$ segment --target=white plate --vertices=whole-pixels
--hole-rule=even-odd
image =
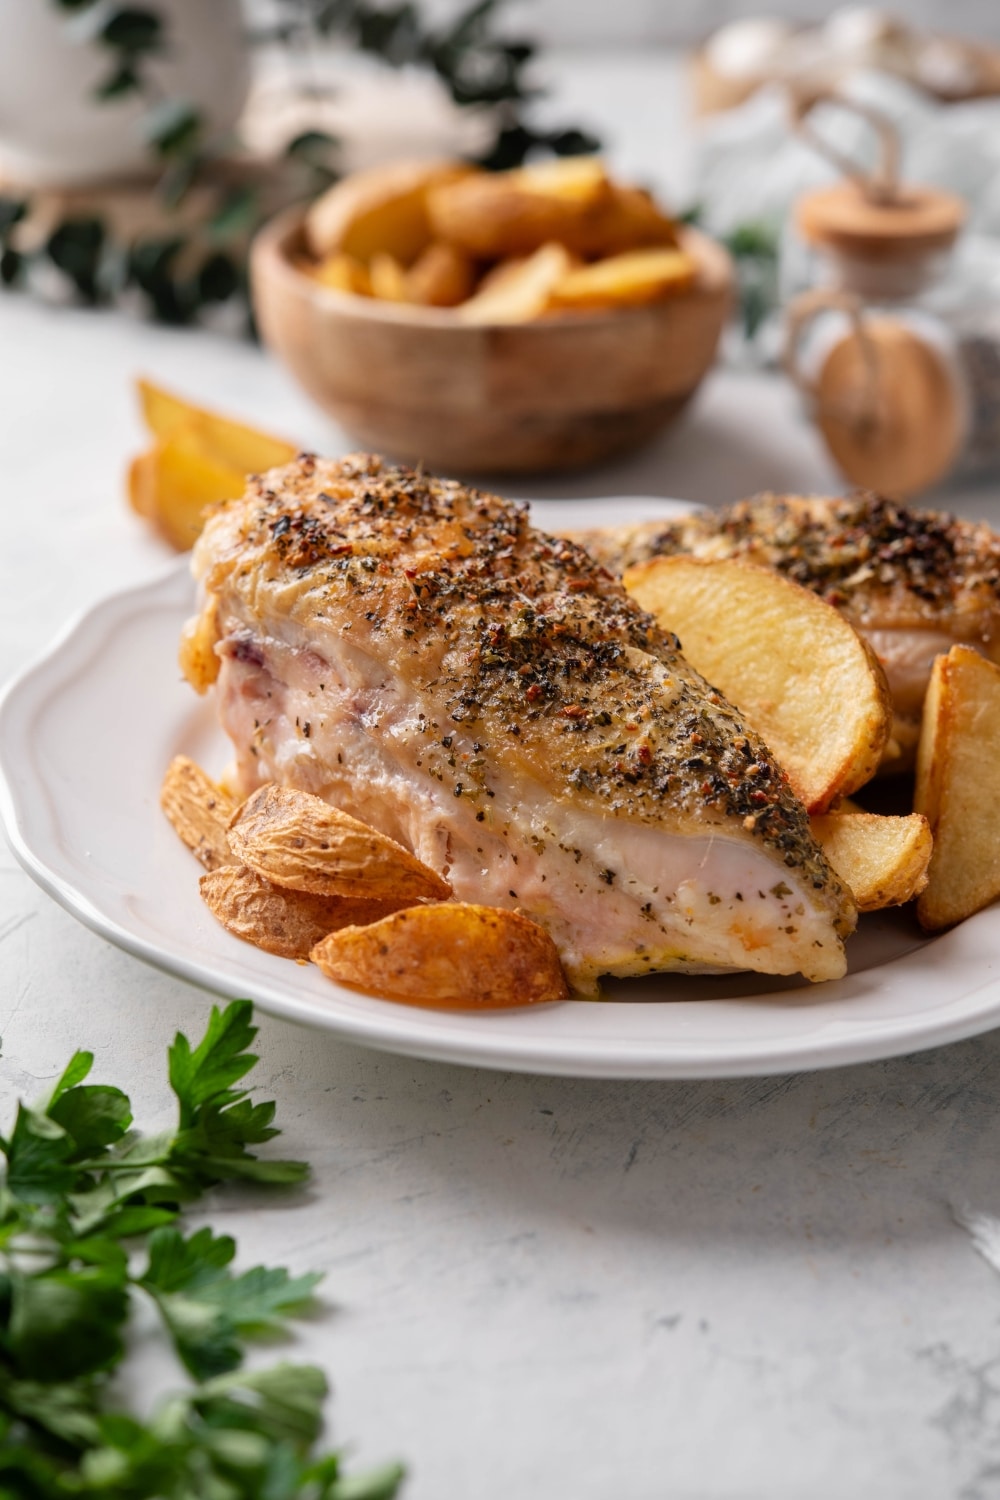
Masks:
[[[544,1073],[599,1077],[666,1078],[753,1075],[879,1058],[966,1037],[1000,1023],[1000,908],[986,911],[934,942],[922,942],[908,913],[866,918],[850,945],[851,973],[841,981],[816,987],[746,975],[712,979],[663,976],[612,983],[613,1004],[577,1002],[508,1012],[437,1012],[381,1001],[332,985],[316,971],[259,952],[223,932],[199,901],[196,866],[157,808],[160,779],[171,756],[183,751],[218,772],[228,756],[209,704],[195,698],[176,668],[177,638],[194,596],[183,564],[159,580],[111,597],[73,624],[42,659],[9,689],[0,708],[0,810],[17,856],[43,887],[91,928],[149,962],[225,996],[250,996],[265,1010],[375,1047],[425,1057]],[[534,510],[542,524],[588,524],[685,509],[665,502],[539,503]]]

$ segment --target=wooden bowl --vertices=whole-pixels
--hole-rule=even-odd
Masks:
[[[677,416],[711,365],[732,298],[733,268],[725,250],[701,233],[687,228],[682,243],[701,266],[697,282],[689,291],[643,307],[591,314],[563,313],[520,324],[469,326],[448,310],[379,301],[327,289],[294,264],[304,250],[301,210],[281,214],[258,234],[251,254],[251,281],[256,318],[264,340],[307,391],[364,448],[445,471],[519,473],[568,469],[590,464],[647,439]]]

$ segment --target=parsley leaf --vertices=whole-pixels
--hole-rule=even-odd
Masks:
[[[150,1238],[148,1267],[138,1281],[156,1300],[180,1360],[198,1380],[233,1370],[242,1358],[238,1336],[271,1332],[281,1314],[293,1313],[306,1305],[320,1277],[314,1274],[293,1278],[286,1270],[257,1267],[235,1276],[227,1269],[235,1254],[235,1242],[227,1236],[215,1237],[207,1227],[186,1239],[176,1227],[158,1229]]]
[[[0,1178],[0,1500],[68,1500],[72,1497],[162,1500],[393,1500],[404,1476],[397,1464],[363,1475],[344,1475],[339,1453],[316,1453],[327,1386],[321,1370],[289,1363],[247,1373],[240,1368],[248,1339],[285,1331],[287,1320],[308,1306],[319,1276],[260,1266],[236,1271],[237,1244],[205,1227],[187,1235],[177,1222],[183,1207],[210,1186],[235,1178],[279,1185],[301,1183],[309,1173],[305,1163],[260,1157],[252,1149],[276,1137],[273,1103],[255,1103],[241,1084],[256,1062],[251,1006],[245,1000],[212,1011],[205,1036],[195,1048],[179,1033],[169,1050],[169,1080],[178,1101],[178,1127],[148,1137],[132,1129],[132,1104],[121,1089],[88,1082],[94,1056],[78,1051],[41,1104],[19,1104],[9,1135],[0,1139],[6,1170]],[[192,1383],[168,1400],[145,1422],[116,1403],[110,1378],[121,1364],[136,1296],[149,1297],[159,1312],[163,1331]]]

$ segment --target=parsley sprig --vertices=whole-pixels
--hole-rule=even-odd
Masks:
[[[308,1306],[319,1276],[260,1266],[234,1272],[235,1241],[206,1227],[186,1234],[181,1211],[209,1188],[231,1180],[292,1186],[308,1176],[307,1164],[258,1156],[254,1149],[275,1137],[274,1103],[254,1103],[241,1082],[256,1063],[251,1005],[243,1000],[213,1011],[204,1038],[195,1048],[179,1033],[168,1051],[169,1081],[179,1106],[176,1128],[153,1136],[134,1131],[130,1098],[118,1087],[88,1083],[94,1056],[77,1051],[46,1099],[32,1107],[20,1102],[11,1130],[0,1142],[7,1166],[0,1179],[0,1500],[56,1500],[97,1495],[126,1500],[392,1500],[403,1478],[398,1464],[360,1476],[344,1476],[341,1454],[316,1454],[327,1384],[319,1368],[283,1362],[266,1370],[242,1370],[247,1341],[284,1329],[287,1319]],[[123,1406],[113,1378],[125,1355],[130,1318],[140,1297],[150,1302],[189,1381],[147,1420],[141,1420]]]

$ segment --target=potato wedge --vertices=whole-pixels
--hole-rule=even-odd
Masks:
[[[203,528],[206,511],[242,494],[246,485],[246,473],[223,464],[206,451],[196,430],[180,428],[170,438],[158,442],[150,452],[134,462],[130,471],[129,496],[134,506],[174,548],[181,551],[191,548]]]
[[[133,458],[130,462],[127,474],[127,493],[130,505],[136,513],[148,519],[155,517],[157,498],[156,451],[151,449]]]
[[[377,299],[395,302],[403,302],[407,300],[407,290],[405,273],[402,265],[391,253],[379,252],[372,257],[369,270],[369,276],[371,295]]]
[[[202,876],[199,883],[200,894],[212,913],[228,932],[269,953],[296,960],[306,960],[314,946],[328,934],[340,928],[376,922],[400,908],[397,903],[315,895],[276,886],[245,866],[231,864]]]
[[[477,259],[492,260],[527,256],[551,240],[561,243],[573,254],[593,259],[647,246],[676,246],[676,226],[644,190],[610,182],[603,164],[596,158],[567,158],[494,174],[481,174],[430,191],[427,210],[435,237],[453,244]]]
[[[668,247],[678,245],[677,225],[658,206],[649,193],[639,188],[611,183],[611,196],[590,228],[581,253],[596,257],[609,257],[630,250],[655,246]]]
[[[697,278],[697,266],[693,259],[681,250],[670,248],[651,248],[626,252],[568,271],[552,290],[551,305],[554,309],[593,309],[644,305],[689,288]]]
[[[399,905],[423,899],[442,900],[452,895],[449,884],[398,843],[310,794],[270,783],[257,790],[237,810],[229,824],[229,843],[237,858],[273,884],[326,896],[345,896],[394,901]]]
[[[555,945],[544,930],[516,911],[449,902],[409,908],[367,927],[348,927],[325,938],[311,951],[313,960],[330,979],[394,1000],[437,1007],[502,1008],[566,999],[569,993]]]
[[[184,677],[201,697],[218,679],[221,662],[215,648],[222,635],[218,612],[218,602],[214,595],[208,594],[199,614],[188,619],[183,627],[178,649],[178,663]]]
[[[377,252],[389,253],[404,266],[410,266],[432,240],[427,211],[427,196],[430,190],[473,174],[475,169],[466,164],[449,161],[425,162],[405,161],[358,172],[331,187],[309,208],[305,223],[306,240],[311,251],[318,259],[342,252],[367,265]]]
[[[600,158],[592,156],[568,156],[535,162],[495,175],[497,180],[514,185],[520,191],[542,197],[546,200],[591,206],[606,201],[610,184],[605,166]]]
[[[936,931],[958,923],[1000,896],[1000,669],[969,646],[955,645],[946,656],[936,658],[925,702],[917,762],[915,808],[928,819],[934,840],[928,883],[918,902],[917,916],[925,930]]]
[[[549,242],[556,242],[579,254],[585,251],[592,236],[591,227],[612,199],[612,189],[602,165],[592,159],[574,159],[500,173],[481,173],[431,189],[426,202],[433,237],[454,245],[475,259],[490,260],[529,256]]]
[[[525,260],[507,262],[496,268],[472,297],[457,308],[457,313],[464,323],[479,325],[507,324],[528,321],[541,315],[548,308],[553,290],[571,269],[570,257],[562,245],[552,243],[544,245]]]
[[[406,275],[405,288],[407,300],[419,305],[442,307],[453,307],[467,300],[473,293],[475,282],[475,271],[472,261],[460,250],[443,242],[434,242],[426,248]]]
[[[236,804],[194,761],[180,754],[170,763],[161,786],[160,803],[162,809],[181,839],[208,872],[237,863],[229,847],[227,826]]]
[[[295,457],[298,450],[295,444],[217,414],[189,402],[141,378],[137,385],[143,417],[151,433],[160,440],[168,442],[178,435],[201,448],[206,459],[243,477],[285,464]]]
[[[306,263],[304,267],[320,284],[332,290],[363,296],[371,296],[371,282],[367,267],[354,257],[342,252],[336,252],[314,265]]]
[[[870,813],[839,811],[816,816],[811,821],[812,831],[834,870],[849,888],[860,911],[871,911],[905,903],[919,895],[927,885],[927,869],[931,858],[933,842],[927,819],[919,814],[904,816],[885,816]]]
[[[837,798],[850,794],[874,776],[891,729],[892,707],[885,675],[871,648],[833,607],[785,577],[742,561],[663,557],[626,571],[625,587],[665,628],[679,635],[682,650],[694,667],[744,713],[784,768],[795,791],[810,812],[826,812]]]

